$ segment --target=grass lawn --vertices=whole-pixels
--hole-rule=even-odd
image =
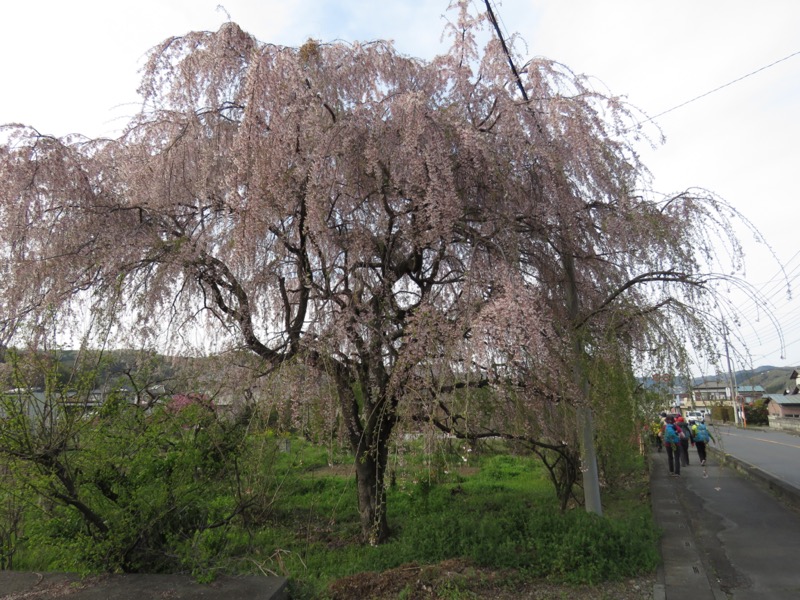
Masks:
[[[429,577],[432,581],[446,573],[445,580],[429,587],[481,587],[489,583],[512,589],[533,580],[572,585],[616,582],[652,573],[658,564],[657,535],[647,499],[647,479],[643,467],[632,473],[622,485],[604,493],[605,517],[592,516],[579,507],[561,513],[545,471],[537,459],[489,451],[475,455],[454,455],[451,460],[395,465],[388,496],[388,518],[393,531],[392,540],[376,548],[360,544],[360,528],[355,503],[355,483],[352,468],[344,461],[330,468],[305,461],[304,473],[293,481],[274,508],[269,525],[259,532],[254,546],[264,549],[263,568],[289,577],[294,598],[341,597],[377,597],[382,588],[391,597]]]

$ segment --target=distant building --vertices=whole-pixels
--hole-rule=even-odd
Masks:
[[[18,415],[23,415],[31,421],[44,418],[48,410],[45,392],[42,388],[14,388],[2,392],[2,398],[0,401],[0,418],[8,418]]]
[[[767,400],[767,411],[769,416],[773,416],[781,418],[793,418],[800,419],[800,395],[767,394],[764,399]]]
[[[765,396],[766,391],[761,385],[754,386],[737,386],[737,398],[738,402],[746,404],[751,404]]]
[[[79,393],[73,390],[53,392],[49,392],[42,388],[15,388],[0,392],[0,418],[8,418],[14,416],[23,416],[35,427],[49,427],[63,414],[87,415],[101,406],[108,396],[108,391],[99,389],[92,390],[87,393]]]
[[[766,390],[761,386],[737,386],[735,403],[730,386],[730,380],[719,378],[711,381],[704,381],[693,386],[689,392],[676,395],[680,410],[687,410],[694,409],[711,411],[713,406],[731,406],[741,418],[741,406],[747,404],[751,404],[765,396]]]
[[[800,373],[795,369],[791,375],[784,394],[768,394],[764,395],[767,405],[767,409],[770,427],[781,429],[800,430]]]
[[[710,409],[712,405],[718,405],[731,400],[731,394],[729,381],[716,380],[714,381],[705,381],[692,387],[691,393],[695,408],[706,408]]]

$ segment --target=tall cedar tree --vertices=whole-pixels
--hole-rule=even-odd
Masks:
[[[685,334],[702,343],[708,335],[698,314],[713,296],[704,264],[715,257],[713,240],[723,236],[738,268],[739,247],[728,224],[731,209],[712,196],[684,193],[660,201],[650,198],[648,175],[633,149],[639,134],[633,114],[618,98],[602,95],[564,66],[544,58],[523,62],[491,31],[485,14],[470,14],[467,1],[454,2],[450,52],[427,62],[398,54],[390,43],[306,43],[297,49],[261,43],[230,22],[215,32],[196,32],[167,40],[152,50],[141,82],[142,108],[117,139],[56,138],[20,125],[5,126],[0,151],[0,309],[4,339],[36,343],[58,316],[59,327],[85,324],[88,313],[102,326],[87,335],[128,335],[177,345],[203,332],[206,349],[245,348],[271,367],[296,360],[333,378],[356,462],[358,501],[365,541],[376,544],[387,540],[385,477],[390,437],[401,416],[421,416],[462,435],[441,407],[454,388],[494,386],[496,403],[513,391],[514,405],[533,415],[547,415],[555,402],[585,403],[588,395],[574,366],[598,356],[627,367],[645,358],[680,355]],[[573,446],[574,439],[560,439],[553,446]],[[491,38],[481,50],[477,38]]]

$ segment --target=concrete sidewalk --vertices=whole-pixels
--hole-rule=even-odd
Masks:
[[[726,600],[727,596],[723,593],[714,577],[709,577],[707,570],[709,566],[704,562],[702,552],[695,538],[690,517],[690,508],[684,504],[682,496],[680,492],[684,477],[688,478],[690,467],[685,467],[681,478],[671,477],[668,471],[666,452],[651,453],[650,476],[650,486],[652,506],[655,522],[663,532],[661,540],[662,563],[658,570],[657,581],[654,591],[654,600],[666,600],[690,598],[694,600]],[[708,466],[707,470],[715,467]]]
[[[776,482],[758,479],[758,470],[749,469],[740,461],[712,452],[705,470],[699,465],[696,451],[690,450],[690,466],[682,468],[680,477],[669,477],[665,452],[651,454],[651,497],[655,521],[664,532],[661,542],[662,562],[654,592],[654,600],[739,600],[794,600],[800,597],[800,578],[792,562],[800,546],[800,515],[787,500],[800,491],[780,485],[782,500],[769,490],[775,488]]]

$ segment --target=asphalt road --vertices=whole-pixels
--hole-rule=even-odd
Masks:
[[[759,428],[747,429],[721,425],[717,426],[712,425],[709,429],[717,442],[711,446],[724,453],[729,454],[797,487],[800,488],[800,436],[787,433]]]

